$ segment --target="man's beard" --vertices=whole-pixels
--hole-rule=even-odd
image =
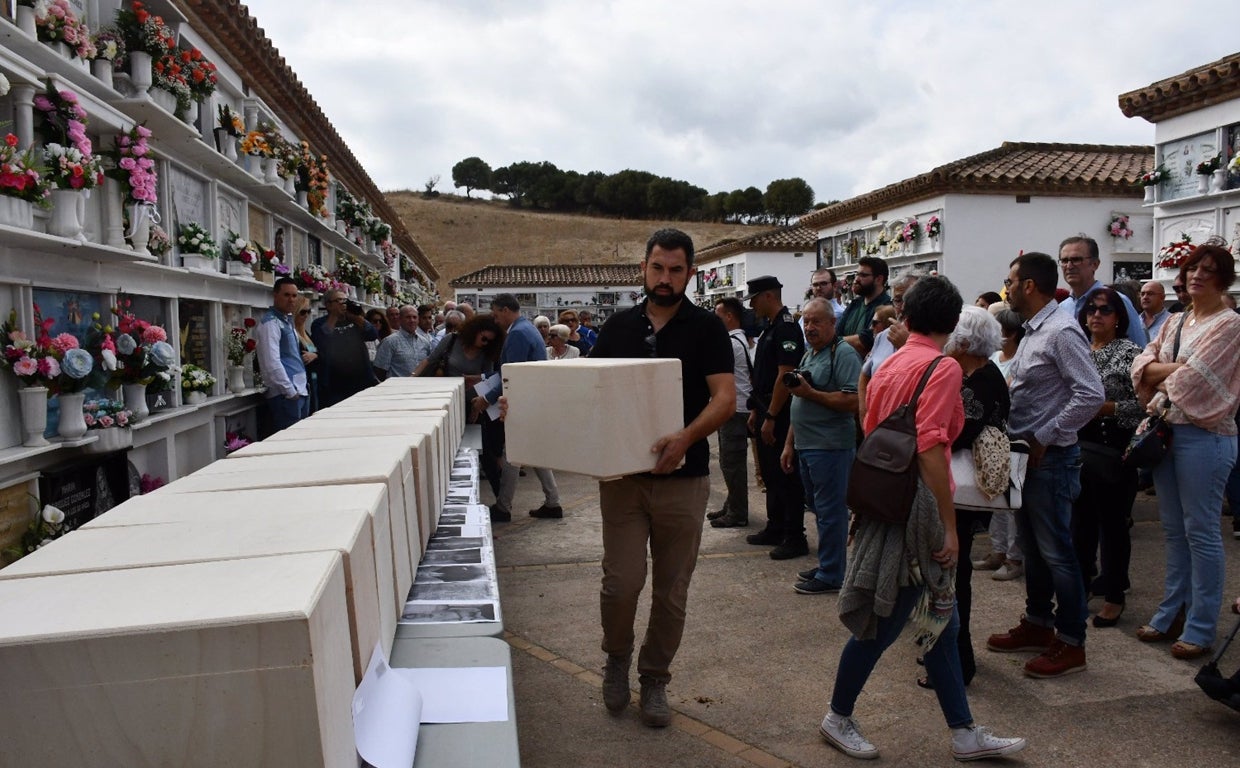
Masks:
[[[859,281],[854,284],[854,294],[863,298],[868,298],[874,294],[877,288],[876,284],[872,282],[867,284]]]
[[[659,293],[654,289],[660,286],[652,287],[646,284],[645,289],[647,296],[651,302],[658,306],[665,307],[674,306],[684,298],[684,292],[676,292],[668,286],[670,293]]]

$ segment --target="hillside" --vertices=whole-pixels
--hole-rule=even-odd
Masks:
[[[675,226],[689,233],[699,249],[724,239],[746,237],[770,228],[728,224],[627,220],[515,210],[502,201],[470,200],[446,194],[429,201],[416,192],[396,192],[386,195],[407,228],[440,273],[439,289],[442,295],[451,296],[450,280],[491,264],[634,263],[641,261],[648,236],[661,226]]]

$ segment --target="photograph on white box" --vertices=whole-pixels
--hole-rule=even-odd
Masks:
[[[483,623],[492,623],[498,621],[499,612],[497,603],[489,601],[459,601],[449,602],[411,601],[406,604],[400,623],[405,624]]]

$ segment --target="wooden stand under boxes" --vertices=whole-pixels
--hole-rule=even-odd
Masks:
[[[304,515],[319,513],[348,513],[360,510],[368,515],[371,532],[378,598],[379,635],[386,647],[403,606],[396,592],[391,537],[391,524],[386,485],[373,483],[295,488],[233,490],[187,494],[163,494],[159,492],[133,497],[81,526],[80,531],[189,522],[210,521],[231,527],[239,535],[247,530],[255,517],[270,518],[274,524],[295,527]]]
[[[502,376],[509,410],[505,421],[506,457],[509,462],[583,474],[605,479],[649,471],[658,457],[650,449],[659,438],[684,427],[681,362],[673,359],[581,359],[504,364]]]
[[[82,530],[60,538],[1,570],[0,579],[31,577],[228,560],[317,551],[337,551],[343,558],[346,594],[355,681],[360,683],[378,641],[387,648],[391,641],[380,627],[378,579],[374,559],[371,518],[365,510],[297,510],[295,517],[272,510],[250,515],[246,521],[209,515],[195,520],[123,527],[101,527]],[[391,575],[383,574],[386,587]]]
[[[27,766],[259,766],[340,767],[357,765],[351,716],[354,688],[342,561],[335,551],[5,580],[0,585],[0,680],[5,681],[0,716],[6,724],[4,763]]]
[[[420,551],[411,553],[407,521],[417,521],[413,476],[406,476],[405,451],[386,453],[378,451],[323,454],[300,454],[255,457],[244,461],[217,461],[193,474],[162,487],[158,493],[179,494],[265,488],[288,488],[382,482],[387,488],[387,500],[391,525],[391,543],[394,579],[395,609],[402,609],[412,582],[412,572],[420,558]]]
[[[390,444],[407,453],[410,464],[407,468],[414,480],[416,508],[419,516],[416,525],[407,526],[410,537],[417,533],[421,538],[410,541],[411,550],[424,551],[438,516],[432,515],[430,459],[432,452],[432,439],[429,432],[418,434],[406,434],[363,437],[339,434],[321,435],[310,432],[299,432],[297,438],[280,440],[270,439],[253,443],[226,456],[227,460],[238,460],[260,456],[296,454],[323,454],[325,445],[330,446],[330,451],[371,450]]]

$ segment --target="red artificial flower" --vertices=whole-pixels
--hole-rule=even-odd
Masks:
[[[5,143],[10,147],[16,147],[18,144],[18,139],[14,134],[10,133],[5,136]]]
[[[252,328],[256,326],[256,321],[252,318],[245,318],[243,323],[246,328]]]

